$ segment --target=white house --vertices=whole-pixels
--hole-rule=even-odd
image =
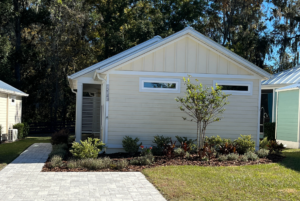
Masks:
[[[272,78],[270,74],[203,35],[190,27],[163,39],[158,36],[123,52],[69,76],[68,77],[71,89],[76,95],[76,141],[80,141],[82,133],[92,133],[103,140],[108,146],[108,152],[122,151],[122,140],[125,135],[140,138],[144,145],[148,146],[152,145],[153,137],[157,135],[171,136],[174,140],[176,135],[196,138],[196,127],[195,123],[182,120],[184,113],[178,109],[179,104],[174,99],[178,96],[184,96],[185,90],[182,79],[189,75],[201,81],[205,86],[213,86],[217,83],[223,86],[226,93],[233,94],[229,98],[230,103],[226,108],[223,119],[219,122],[208,125],[207,136],[216,135],[226,138],[236,139],[242,134],[247,135],[251,134],[258,145],[259,139],[259,126],[261,87],[261,80]]]
[[[2,127],[2,134],[6,134],[8,133],[8,129],[12,129],[13,125],[19,123],[21,123],[22,109],[22,97],[26,97],[29,95],[7,84],[0,80],[0,124]]]

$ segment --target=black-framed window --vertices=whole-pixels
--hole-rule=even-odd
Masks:
[[[223,88],[221,89],[223,90],[238,91],[248,91],[249,89],[249,87],[248,86],[236,85],[218,85]]]

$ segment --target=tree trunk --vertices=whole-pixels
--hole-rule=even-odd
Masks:
[[[197,122],[197,147],[198,149],[202,148],[201,145],[201,130],[202,132],[201,126],[201,122]]]
[[[18,0],[15,0],[13,1],[14,5],[14,12],[19,14],[16,16],[15,17],[15,29],[16,41],[15,47],[16,55],[14,69],[15,67],[15,76],[17,84],[17,87],[20,87],[20,78],[21,80],[20,71],[20,63],[19,61],[22,56],[21,51],[21,31],[20,16],[19,12],[20,13]]]

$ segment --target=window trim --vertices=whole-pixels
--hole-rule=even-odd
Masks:
[[[252,96],[253,94],[253,82],[247,81],[237,81],[221,80],[214,80],[213,82],[213,86],[216,87],[216,84],[221,85],[235,85],[244,86],[248,86],[248,91],[243,91],[227,90],[221,90],[227,94],[236,95],[248,95]]]
[[[181,79],[177,79],[161,78],[150,78],[140,77],[139,80],[139,91],[142,92],[147,92],[164,93],[180,93],[181,83]],[[144,87],[144,83],[147,82],[153,82],[170,83],[174,83],[176,84],[176,88],[175,89],[167,88],[148,88]]]

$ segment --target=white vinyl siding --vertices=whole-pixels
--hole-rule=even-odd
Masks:
[[[177,108],[181,105],[174,100],[178,96],[185,96],[185,87],[182,80],[180,94],[160,93],[145,93],[139,92],[139,78],[142,76],[134,75],[110,75],[109,107],[108,144],[117,144],[121,145],[123,137],[127,135],[134,137],[139,137],[142,142],[146,145],[151,144],[155,135],[171,136],[174,141],[176,135],[192,138],[196,138],[196,123],[182,120],[182,118],[187,116]],[[258,106],[259,86],[260,80],[232,79],[221,79],[223,80],[246,81],[253,82],[253,93],[251,96],[247,95],[241,95],[228,97],[230,104],[226,106],[226,110],[221,121],[209,125],[207,131],[207,136],[218,135],[224,138],[237,139],[241,134],[246,135],[252,135],[256,141],[258,121]],[[213,78],[196,78],[204,85],[209,86],[213,86]],[[170,79],[182,79],[182,77],[166,77]]]

